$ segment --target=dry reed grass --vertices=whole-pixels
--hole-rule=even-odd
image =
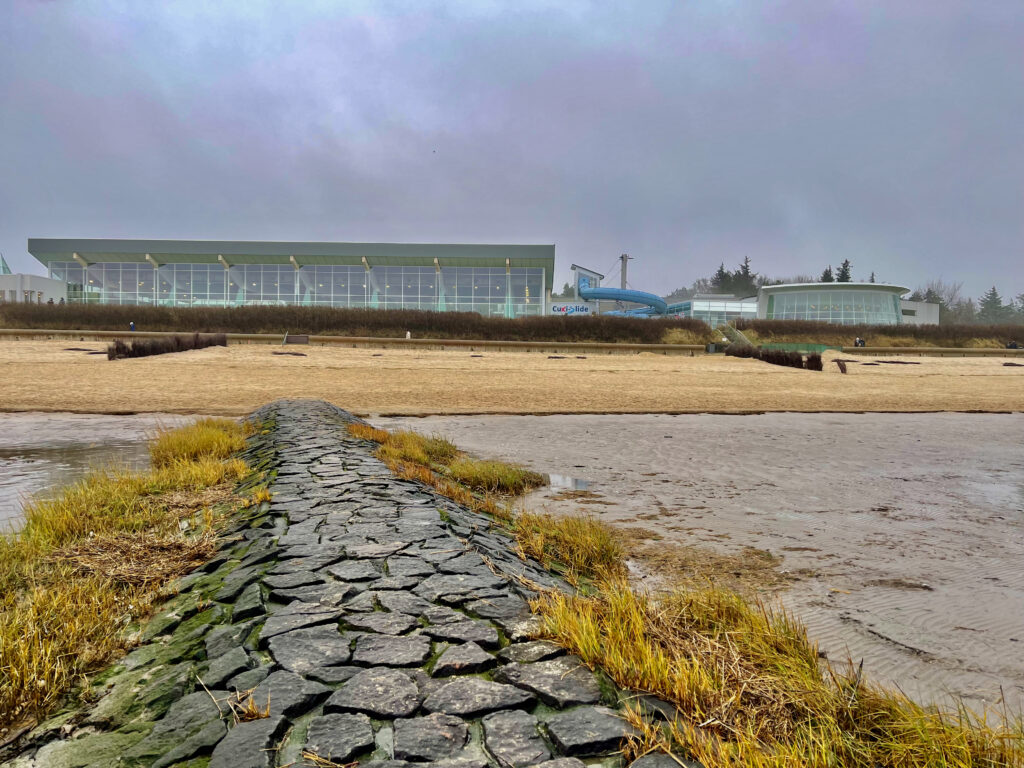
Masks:
[[[242,443],[243,427],[229,420],[203,420],[197,424],[159,433],[153,437],[153,468],[147,472],[104,471],[93,474],[50,498],[33,500],[26,508],[24,527],[13,537],[0,537],[0,738],[8,727],[46,716],[86,674],[129,646],[130,641],[122,629],[146,616],[157,599],[161,583],[205,560],[211,550],[221,516],[209,507],[232,499],[229,486],[249,472],[244,462],[229,457]]]

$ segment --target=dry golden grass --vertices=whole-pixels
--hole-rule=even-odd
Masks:
[[[207,421],[154,436],[154,468],[144,473],[98,472],[67,488],[53,498],[35,500],[26,507],[24,528],[10,538],[0,537],[0,728],[41,717],[54,708],[86,672],[104,663],[130,644],[120,629],[148,615],[162,583],[206,560],[213,548],[219,517],[210,506],[232,500],[230,485],[249,472],[243,462],[229,457],[241,440],[242,426],[226,419],[214,424]]]
[[[676,413],[778,411],[993,411],[1024,410],[1024,375],[1019,368],[1002,367],[1003,358],[970,359],[913,357],[921,366],[853,366],[855,375],[842,377],[832,363],[824,373],[786,369],[753,361],[710,356],[686,357],[645,354],[590,354],[553,359],[542,353],[459,350],[380,350],[309,346],[302,357],[274,356],[272,346],[242,345],[115,362],[77,352],[63,351],[69,342],[0,341],[0,408],[13,411],[154,412],[242,415],[275,398],[310,397],[324,399],[359,414],[529,413]]]

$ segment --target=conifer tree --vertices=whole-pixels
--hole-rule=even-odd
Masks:
[[[835,282],[831,265],[829,265],[823,272],[820,278],[819,282],[828,283]]]
[[[851,265],[849,259],[845,259],[840,266],[835,278],[837,282],[851,282]]]

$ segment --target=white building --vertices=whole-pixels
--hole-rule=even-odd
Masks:
[[[50,302],[59,303],[67,297],[67,284],[60,280],[29,274],[8,274],[0,274],[0,303],[29,303],[46,304]]]

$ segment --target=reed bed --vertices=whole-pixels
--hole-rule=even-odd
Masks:
[[[76,304],[55,305],[5,304],[0,307],[0,327],[25,329],[126,330],[132,322],[139,331],[166,331],[184,333],[247,333],[337,335],[348,336],[404,337],[407,331],[420,338],[526,341],[660,343],[667,334],[677,330],[676,343],[708,343],[711,339],[712,329],[700,320],[671,318],[651,319],[609,316],[585,317],[541,316],[510,319],[483,316],[472,312],[439,312],[419,310],[386,310],[296,306],[193,307],[154,307]]]
[[[677,707],[674,721],[654,725],[635,705],[625,716],[638,730],[623,746],[628,759],[657,751],[698,759],[708,768],[940,768],[996,768],[1024,766],[1024,723],[1001,712],[977,717],[964,708],[949,713],[918,705],[899,692],[873,685],[851,662],[840,668],[823,661],[802,624],[794,616],[720,586],[681,586],[654,594],[631,587],[619,533],[590,515],[555,516],[515,510],[508,497],[472,489],[437,471],[415,433],[391,433],[362,425],[350,425],[351,434],[380,443],[380,454],[398,476],[423,481],[447,496],[493,518],[514,535],[520,556],[533,558],[563,574],[577,592],[541,591],[531,606],[543,621],[540,636],[562,645],[621,686],[657,696]],[[405,447],[383,452],[388,444]]]
[[[165,582],[205,561],[213,551],[222,513],[239,502],[232,495],[233,484],[248,473],[245,463],[231,456],[243,443],[243,427],[227,419],[204,419],[193,425],[157,433],[151,442],[152,469],[146,472],[105,471],[94,473],[50,498],[35,499],[26,507],[24,528],[10,537],[0,537],[0,731],[40,719],[55,708],[87,672],[104,664],[132,644],[124,629],[143,619],[154,605]]]
[[[843,346],[852,346],[855,337],[863,338],[868,346],[995,347],[1003,347],[1011,340],[1021,341],[1024,336],[1024,327],[1020,323],[991,325],[977,324],[912,325],[838,325],[812,321],[788,320],[738,319],[735,326],[754,343],[813,343]]]

